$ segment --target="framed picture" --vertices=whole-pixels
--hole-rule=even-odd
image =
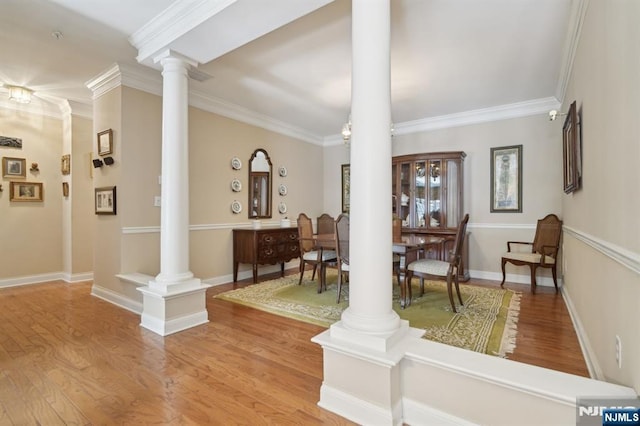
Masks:
[[[95,214],[108,215],[116,215],[116,186],[107,187],[95,188]]]
[[[3,177],[12,178],[26,177],[26,160],[21,158],[2,157],[2,167]]]
[[[522,145],[491,148],[491,162],[490,169],[491,173],[490,212],[518,213],[522,212]]]
[[[64,198],[69,196],[69,183],[67,182],[62,182],[62,190]]]
[[[23,202],[38,202],[43,201],[43,184],[40,182],[36,183],[30,182],[15,182],[11,181],[10,184],[10,201]]]
[[[13,137],[1,136],[0,137],[0,147],[5,147],[22,149],[22,139]]]
[[[61,159],[61,170],[63,175],[67,175],[70,174],[70,154],[66,154],[68,155],[63,155]]]
[[[581,180],[581,163],[580,142],[579,138],[576,105],[576,100],[570,106],[568,113],[563,126],[563,174],[564,192],[568,194],[580,188]]]
[[[342,213],[349,213],[350,207],[350,164],[343,164],[342,167]]]
[[[111,154],[113,150],[113,133],[112,129],[109,129],[98,133],[97,137],[98,153],[101,156]]]

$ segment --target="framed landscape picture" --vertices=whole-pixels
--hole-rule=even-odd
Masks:
[[[491,159],[490,170],[491,174],[490,211],[495,212],[518,213],[522,212],[522,145],[491,148]]]
[[[116,215],[117,211],[116,210],[116,186],[107,187],[95,188],[95,214],[102,215]]]
[[[43,184],[40,182],[35,183],[33,182],[13,182],[13,180],[10,184],[10,201],[19,202],[39,202],[43,201]]]
[[[564,192],[568,194],[573,192],[580,188],[581,180],[581,161],[580,144],[578,124],[578,119],[575,100],[571,105],[563,126],[563,176]]]
[[[22,178],[26,177],[26,160],[21,158],[2,157],[2,169],[3,177],[10,178]]]

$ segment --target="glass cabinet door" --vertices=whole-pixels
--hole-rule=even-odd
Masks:
[[[399,209],[398,216],[402,221],[403,226],[408,227],[413,225],[411,222],[410,208],[411,204],[410,203],[412,191],[411,190],[411,181],[412,177],[411,168],[411,163],[400,163],[400,192],[397,196],[399,199]]]
[[[415,223],[412,225],[417,228],[426,227],[426,195],[426,161],[415,162],[415,181],[414,216]]]
[[[447,160],[446,163],[447,184],[446,203],[447,207],[446,212],[446,221],[445,225],[449,228],[457,228],[461,215],[461,207],[462,201],[460,198],[460,188],[461,188],[459,164],[457,161],[451,160]]]
[[[442,228],[442,198],[443,192],[441,175],[442,169],[442,164],[441,160],[431,160],[429,163],[428,179],[429,203],[429,225],[428,223],[429,228]]]

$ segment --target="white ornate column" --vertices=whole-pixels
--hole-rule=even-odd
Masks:
[[[402,423],[402,407],[400,373],[400,362],[410,341],[419,339],[424,331],[409,328],[408,322],[400,319],[392,307],[392,244],[391,177],[390,32],[390,0],[352,0],[352,94],[351,177],[349,305],[339,322],[311,340],[323,346],[324,362],[324,379],[321,389],[319,405],[361,424],[394,425]]]
[[[190,66],[196,66],[195,62],[168,50],[155,58],[155,62],[162,64],[163,86],[162,175],[161,202],[161,257],[160,272],[147,288],[139,289],[143,294],[143,311],[141,325],[161,335],[166,335],[208,322],[208,315],[206,309],[206,290],[209,286],[201,283],[189,269],[189,155],[188,114],[188,71]]]

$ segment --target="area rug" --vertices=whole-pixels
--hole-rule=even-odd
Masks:
[[[460,284],[464,307],[457,307],[458,313],[453,313],[449,302],[445,282],[435,281],[426,281],[424,295],[419,297],[418,279],[414,279],[413,296],[411,306],[400,310],[399,301],[399,286],[393,280],[393,308],[402,319],[408,320],[411,327],[420,328],[426,331],[423,338],[474,351],[502,357],[514,352],[519,310],[520,293],[505,289],[474,286],[465,284]],[[326,327],[339,320],[343,311],[348,305],[348,285],[344,286],[340,304],[336,304],[337,274],[333,271],[327,271],[327,290],[320,294],[317,293],[317,281],[311,281],[309,272],[299,287],[298,283],[299,275],[293,275],[244,287],[219,294],[214,297],[302,321]]]

